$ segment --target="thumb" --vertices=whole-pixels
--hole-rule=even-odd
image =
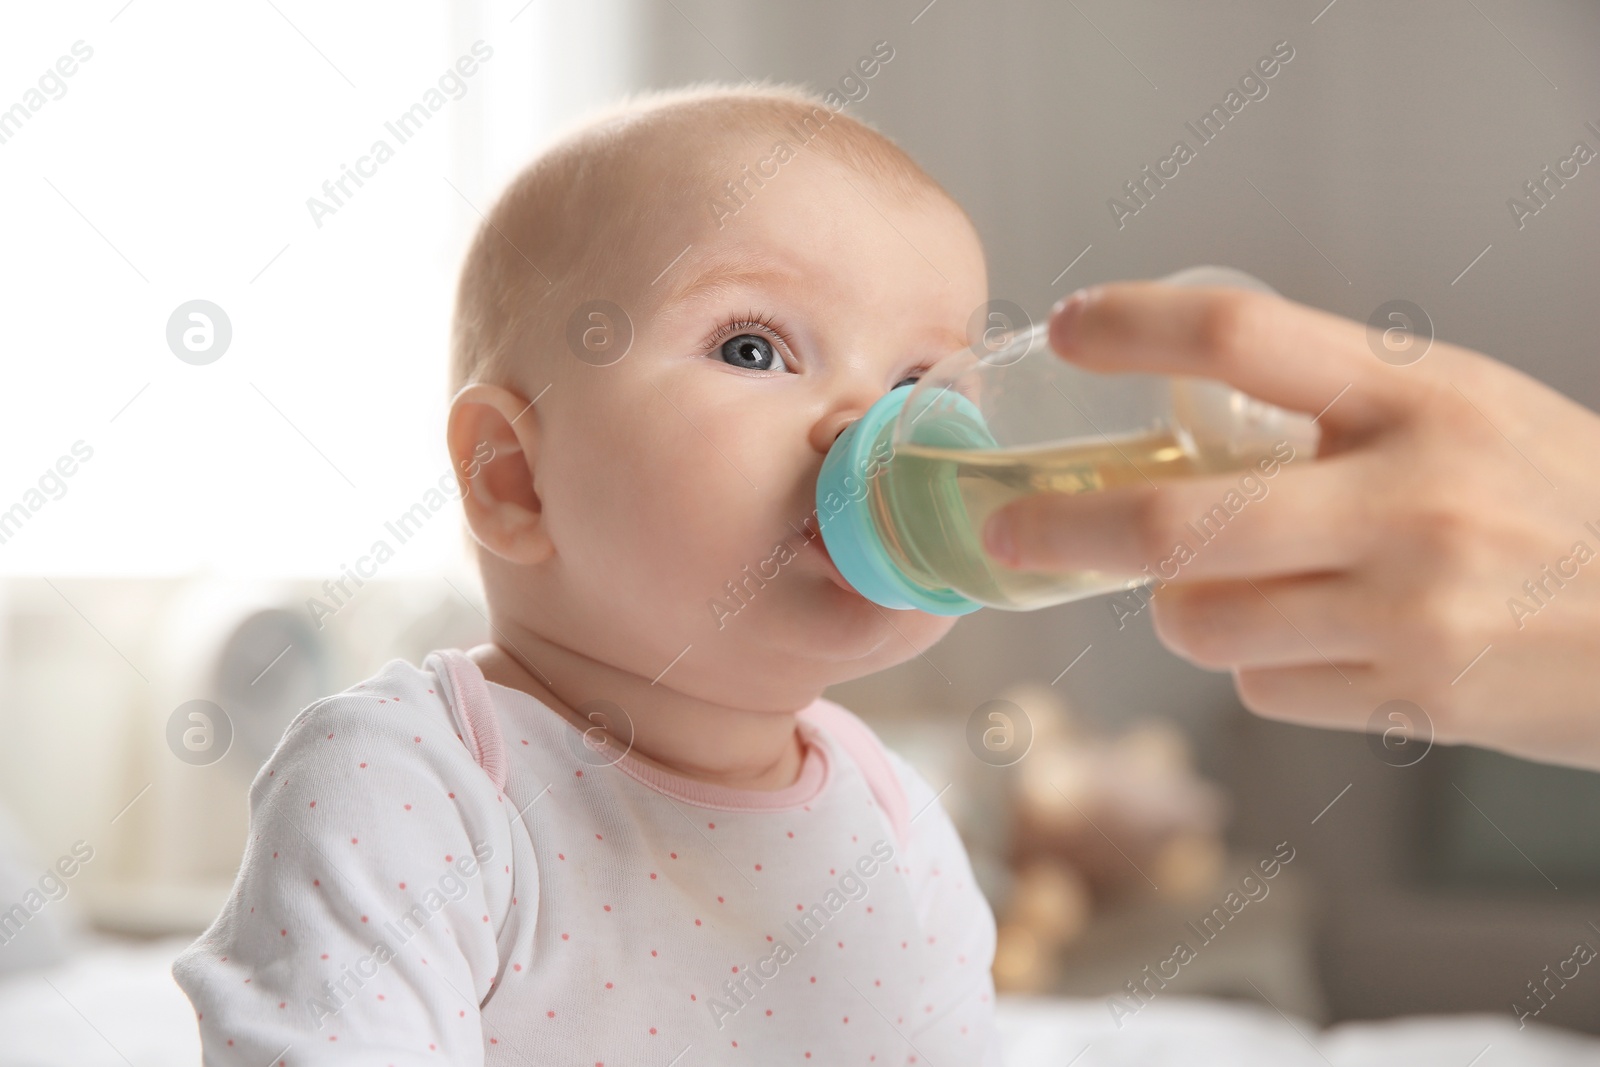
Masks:
[[[1140,569],[1138,539],[1130,535],[1130,519],[1140,500],[1154,490],[1131,486],[1080,494],[1034,493],[999,508],[987,518],[982,531],[983,548],[995,561],[1012,568],[1048,571],[1091,569],[1135,573]]]

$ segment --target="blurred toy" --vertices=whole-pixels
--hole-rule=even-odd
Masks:
[[[1114,738],[1091,732],[1076,720],[1058,693],[1044,686],[1024,684],[1000,695],[1024,711],[1033,731],[1031,748],[1015,765],[1006,768],[1004,808],[1011,822],[1004,857],[1011,877],[999,911],[999,937],[994,971],[998,987],[1007,992],[1047,992],[1058,974],[1063,950],[1081,935],[1096,912],[1156,891],[1180,897],[1202,893],[1218,878],[1225,856],[1221,835],[1226,804],[1218,789],[1195,774],[1188,742],[1172,724],[1149,720]]]

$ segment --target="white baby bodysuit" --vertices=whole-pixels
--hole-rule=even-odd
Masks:
[[[303,709],[252,784],[250,837],[233,892],[215,923],[174,962],[173,975],[196,1008],[207,1064],[296,1067],[323,1065],[748,1065],[999,1064],[990,972],[996,927],[959,840],[933,789],[842,706],[820,698],[798,715],[805,754],[797,783],[774,792],[727,789],[668,774],[611,746],[593,747],[578,729],[529,694],[486,681],[472,660],[453,648],[429,654],[421,669],[395,658],[368,680]]]

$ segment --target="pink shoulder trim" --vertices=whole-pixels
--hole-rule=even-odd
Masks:
[[[899,848],[904,849],[909,841],[910,817],[908,799],[902,782],[889,760],[887,751],[872,730],[855,715],[836,703],[820,698],[802,712],[801,716],[824,730],[854,762],[861,771],[873,795],[889,822]]]
[[[504,790],[507,765],[500,727],[486,681],[477,665],[457,649],[441,649],[431,653],[423,660],[423,669],[429,669],[430,662],[436,661],[435,672],[446,684],[446,701],[461,730],[462,739],[475,759],[492,780],[497,790]]]

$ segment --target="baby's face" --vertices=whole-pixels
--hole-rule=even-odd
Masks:
[[[540,406],[542,427],[537,481],[569,617],[552,636],[644,677],[653,677],[689,647],[662,682],[705,699],[745,706],[783,708],[831,683],[861,676],[915,656],[949,631],[954,619],[875,606],[845,585],[816,536],[815,485],[824,456],[840,431],[883,395],[968,342],[968,322],[988,296],[983,249],[962,213],[934,194],[908,201],[817,153],[803,150],[719,226],[708,203],[668,215],[672,222],[641,240],[647,255],[645,292],[591,294],[617,303],[631,321],[634,337],[626,355],[612,365],[567,367],[554,385],[568,394]]]

